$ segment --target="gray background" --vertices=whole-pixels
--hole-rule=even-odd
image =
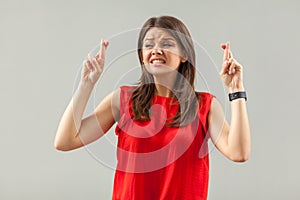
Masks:
[[[90,154],[87,148],[65,153],[57,152],[53,146],[56,129],[61,116],[70,99],[79,67],[85,57],[99,42],[101,37],[108,38],[118,38],[113,36],[127,30],[138,28],[150,17],[168,14],[180,18],[188,27],[195,41],[199,42],[207,51],[219,70],[222,62],[222,53],[219,44],[230,39],[235,57],[244,67],[245,86],[249,96],[248,107],[252,133],[252,153],[249,161],[242,164],[230,162],[218,152],[212,149],[211,154],[211,168],[209,194],[210,200],[223,199],[300,199],[299,127],[298,129],[300,112],[298,104],[300,97],[298,92],[300,65],[299,56],[300,50],[299,1],[257,1],[218,1],[214,0],[206,1],[139,1],[86,1],[30,0],[26,1],[8,0],[0,0],[0,90],[1,94],[0,159],[0,199],[6,200],[25,199],[31,200],[50,199],[62,200],[69,199],[111,199],[114,170],[102,164]],[[96,93],[100,93],[101,87],[110,89],[121,76],[117,76],[101,82]],[[106,78],[118,71],[117,67],[113,67],[111,71],[106,71]],[[118,66],[135,66],[136,60],[132,63],[120,62]],[[126,46],[130,41],[124,41],[114,45],[120,48]],[[113,42],[109,50],[107,55],[112,55],[114,51]],[[97,96],[95,103],[106,91]],[[213,88],[213,84],[211,80],[208,84]],[[113,129],[109,134],[114,137]]]

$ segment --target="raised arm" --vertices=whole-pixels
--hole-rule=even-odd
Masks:
[[[91,93],[103,70],[104,64],[105,52],[109,42],[102,40],[101,43],[101,47],[99,53],[95,56],[89,54],[88,59],[83,64],[81,80],[77,89],[72,99],[66,109],[59,124],[55,140],[55,148],[64,151],[72,150],[83,146],[92,142],[101,137],[114,124],[118,114],[118,91],[112,93],[105,98],[98,106],[93,113],[84,119],[82,119],[88,101],[90,97]]]
[[[231,112],[231,119],[230,124],[226,121],[224,113],[222,108],[219,102],[214,98],[210,109],[209,118],[209,131],[212,140],[215,145],[225,156],[231,160],[238,162],[242,162],[248,160],[250,154],[251,144],[250,130],[246,106],[246,102],[244,98],[236,99],[230,102]],[[245,91],[243,83],[243,79],[242,66],[234,59],[232,54],[230,50],[230,45],[228,41],[226,44],[222,44],[221,46],[224,50],[223,63],[222,69],[220,75],[224,83],[227,88],[229,93]]]

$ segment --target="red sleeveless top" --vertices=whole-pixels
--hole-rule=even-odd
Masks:
[[[154,95],[152,102],[150,121],[134,121],[132,118],[131,101],[131,97],[134,87],[130,86],[122,86],[120,93],[120,120],[116,127],[115,131],[118,137],[117,158],[118,161],[114,179],[113,200],[202,200],[207,199],[209,172],[209,161],[207,140],[209,140],[207,118],[213,96],[208,93],[198,93],[200,96],[198,114],[195,120],[187,126],[177,127],[171,127],[164,125],[174,116],[175,116],[180,105],[174,98],[171,98]]]

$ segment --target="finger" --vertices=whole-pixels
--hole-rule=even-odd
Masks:
[[[103,39],[101,39],[101,44],[100,49],[96,56],[97,59],[103,59],[103,60],[105,59],[105,55],[106,49],[109,43]]]
[[[231,72],[233,64],[233,59],[229,59],[228,62],[228,67],[226,72],[227,74],[231,74]]]
[[[96,71],[97,69],[97,62],[95,58],[92,54],[88,54],[88,58],[91,68],[92,66],[92,71]]]
[[[235,65],[234,70],[235,74],[237,72],[242,72],[243,68],[241,64],[239,63],[234,59],[234,63]]]
[[[235,59],[231,58],[230,61],[230,65],[228,71],[229,74],[235,74],[236,72],[240,72],[242,71],[242,67]]]
[[[93,57],[93,61],[95,66],[96,66],[96,71],[100,73],[102,72],[104,64],[103,61],[104,63],[103,59],[99,60],[96,59],[96,57]]]
[[[220,74],[221,75],[231,74],[232,70],[231,72],[232,69],[233,59],[228,59],[230,60],[225,60],[223,63],[222,68]]]
[[[229,50],[229,59],[234,57],[233,56],[233,55],[231,50]]]
[[[229,59],[230,45],[230,44],[231,43],[227,42],[224,47],[224,44],[220,46],[224,49],[223,60],[224,61]]]
[[[89,61],[87,60],[85,60],[83,64],[84,64],[83,67],[84,65],[83,70],[83,76],[86,76],[88,74],[92,71],[93,71],[92,67]]]
[[[228,59],[229,58],[233,58],[233,55],[230,49],[228,53],[229,53]],[[226,48],[226,44],[221,44],[221,47],[224,51]]]
[[[222,65],[222,69],[221,70],[220,75],[223,75],[228,73],[229,63],[229,61],[227,60],[225,60]]]
[[[234,74],[235,73],[236,63],[234,62],[232,62],[229,67],[228,72],[228,74]]]
[[[83,62],[83,66],[86,66],[88,61],[89,60],[84,60]]]

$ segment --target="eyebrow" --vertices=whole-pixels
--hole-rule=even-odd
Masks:
[[[170,40],[174,41],[174,38],[162,38],[162,40]]]
[[[150,40],[154,40],[154,38],[145,38],[145,41]]]
[[[167,37],[169,38],[162,38],[162,40],[167,41],[165,40],[170,40],[175,41],[174,38]],[[153,38],[145,38],[145,41],[151,40],[152,41],[155,39]]]

